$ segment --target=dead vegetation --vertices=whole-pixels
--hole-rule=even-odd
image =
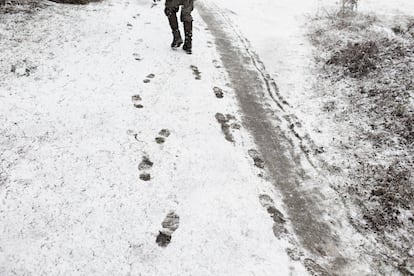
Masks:
[[[380,20],[374,15],[355,14],[354,16],[337,17],[328,15],[314,20],[313,28],[310,33],[310,38],[315,47],[315,57],[320,70],[319,81],[323,87],[331,87],[331,94],[337,99],[332,102],[333,108],[324,108],[323,112],[333,113],[337,123],[346,125],[354,130],[349,133],[343,133],[343,137],[335,137],[340,141],[343,158],[348,160],[349,166],[344,170],[349,183],[339,189],[345,201],[360,211],[350,219],[361,232],[374,233],[389,251],[381,253],[380,260],[394,267],[404,275],[414,275],[414,259],[408,252],[413,251],[414,234],[414,162],[414,18],[403,17],[390,21]],[[346,107],[342,110],[335,110],[335,102],[341,102]]]
[[[49,0],[57,3],[68,4],[76,4],[83,5],[88,4],[92,2],[98,2],[101,0]]]
[[[368,73],[377,69],[378,57],[379,50],[377,44],[372,41],[365,41],[367,42],[355,43],[350,43],[345,47],[339,51],[334,53],[330,59],[328,60],[326,64],[339,66],[345,68],[347,73],[356,78],[362,77],[367,75]]]
[[[43,6],[41,5],[45,3],[44,1],[34,0],[0,0],[0,12],[7,13],[25,12],[29,12],[33,11],[37,8]],[[92,2],[98,2],[101,0],[50,0],[50,1],[58,3],[67,4],[76,4],[83,5],[88,4]]]
[[[40,1],[32,0],[0,0],[0,13],[20,13],[22,12],[27,13],[31,13],[41,6],[41,5]]]

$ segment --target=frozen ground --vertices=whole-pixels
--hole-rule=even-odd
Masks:
[[[313,99],[311,63],[312,51],[304,27],[307,16],[320,12],[322,1],[228,1],[198,0],[198,9],[195,13],[194,53],[191,57],[168,47],[171,37],[161,3],[153,7],[150,1],[107,0],[100,3],[77,7],[49,3],[35,14],[6,14],[0,16],[0,134],[0,275],[316,275],[377,275],[378,271],[368,252],[377,245],[370,237],[362,237],[347,223],[347,210],[331,186],[331,180],[312,163],[312,159],[301,150],[297,136],[307,132],[313,137],[318,114],[312,106],[319,105]],[[322,142],[330,137],[316,136]],[[411,3],[401,0],[408,8]]]

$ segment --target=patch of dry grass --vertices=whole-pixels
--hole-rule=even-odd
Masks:
[[[31,12],[42,5],[42,1],[36,0],[0,0],[0,12],[7,13],[27,12]],[[98,2],[102,0],[50,0],[50,1],[58,3],[67,4],[76,4],[83,5],[88,4],[92,2]]]
[[[0,0],[0,13],[17,13],[21,12],[30,13],[34,12],[40,5],[40,1],[32,0]]]
[[[324,83],[323,87],[332,87],[332,92],[346,107],[344,114],[334,114],[338,118],[342,118],[339,123],[351,125],[358,137],[349,137],[351,142],[342,146],[348,150],[346,157],[352,165],[351,169],[346,170],[348,182],[341,190],[345,200],[359,210],[359,214],[351,218],[360,231],[374,233],[390,252],[395,252],[395,256],[383,255],[384,261],[391,263],[403,274],[414,275],[413,261],[408,253],[414,242],[414,163],[414,18],[401,17],[392,22],[385,22],[372,15],[356,14],[355,16],[341,17],[328,16],[315,19],[309,37],[316,49],[315,56],[320,72],[319,81]],[[323,111],[335,113],[335,108]],[[337,91],[346,92],[342,94]]]
[[[98,2],[101,0],[50,0],[57,3],[68,4],[76,4],[83,5],[88,4],[92,2]]]

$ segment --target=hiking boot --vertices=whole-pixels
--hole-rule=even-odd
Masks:
[[[180,47],[183,42],[181,35],[179,30],[178,29],[173,31],[173,40],[171,44],[171,48],[176,48]]]

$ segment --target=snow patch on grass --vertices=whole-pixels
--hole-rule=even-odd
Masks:
[[[319,74],[316,86],[321,92],[320,97],[328,99],[322,107],[323,114],[331,119],[331,124],[335,126],[331,133],[334,138],[329,147],[336,157],[328,162],[331,168],[340,168],[338,174],[346,177],[343,184],[338,186],[338,190],[349,205],[357,207],[358,211],[351,216],[351,220],[359,231],[366,234],[374,233],[378,240],[385,247],[378,247],[378,259],[384,264],[390,264],[401,273],[413,273],[413,260],[408,253],[414,241],[413,211],[414,207],[414,180],[412,174],[414,170],[413,156],[414,132],[414,107],[412,99],[414,91],[413,81],[414,77],[414,18],[407,16],[386,20],[371,14],[358,14],[354,16],[341,18],[327,15],[314,19],[309,37],[315,47],[315,57]]]

